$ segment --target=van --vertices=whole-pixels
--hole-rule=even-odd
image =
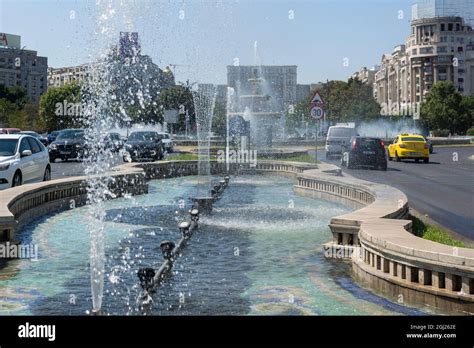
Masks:
[[[330,159],[342,156],[343,148],[348,146],[351,140],[351,138],[358,135],[355,128],[352,126],[343,126],[338,125],[329,127],[326,140],[326,147],[325,145],[326,153],[326,159]]]

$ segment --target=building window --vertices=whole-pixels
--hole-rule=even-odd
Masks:
[[[445,46],[441,46],[443,47],[437,47],[437,53],[447,53],[447,47]]]
[[[415,48],[416,49],[412,49],[412,54],[415,55],[417,54],[417,49]]]
[[[456,31],[460,31],[460,24],[458,23],[456,23]]]
[[[441,23],[441,29],[439,30],[444,31],[445,31],[445,24],[443,23]]]
[[[453,31],[453,23],[449,23],[448,26],[448,31]]]

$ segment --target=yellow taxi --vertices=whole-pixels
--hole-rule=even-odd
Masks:
[[[425,163],[429,163],[429,144],[427,144],[425,139],[422,135],[405,133],[397,136],[394,140],[388,147],[388,158],[391,162],[394,158],[398,163],[403,159],[413,159],[417,162],[422,159]]]

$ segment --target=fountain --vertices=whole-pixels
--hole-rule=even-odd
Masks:
[[[271,150],[273,143],[273,139],[276,134],[274,127],[280,123],[282,118],[282,112],[276,110],[271,96],[272,92],[266,81],[262,71],[262,67],[259,63],[257,47],[257,42],[255,42],[254,47],[255,63],[255,67],[252,72],[252,76],[247,81],[248,88],[243,88],[237,91],[237,99],[233,105],[233,109],[229,114],[230,118],[240,117],[246,121],[250,122],[251,137],[249,145],[253,145],[262,150]]]
[[[210,138],[212,126],[212,119],[214,110],[216,95],[216,89],[214,85],[203,85],[199,89],[193,93],[193,97],[195,108],[198,142],[198,174],[200,178],[200,182],[197,188],[197,193],[192,199],[197,209],[203,213],[210,213],[212,210],[212,203],[213,199],[211,192],[210,149]]]

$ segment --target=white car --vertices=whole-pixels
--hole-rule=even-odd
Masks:
[[[164,150],[169,153],[173,152],[173,141],[169,133],[159,133],[160,136],[163,144]]]
[[[31,136],[23,134],[13,134],[9,135],[0,135],[0,189],[4,189],[21,185],[28,182],[35,181],[47,181],[51,180],[51,168],[49,160],[49,154],[47,148],[39,141]]]

